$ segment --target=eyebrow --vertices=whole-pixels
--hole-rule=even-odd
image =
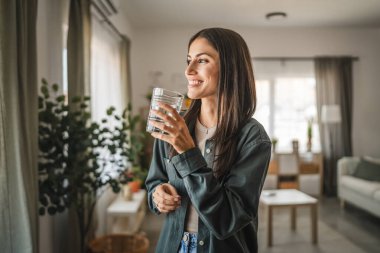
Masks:
[[[197,57],[198,57],[202,55],[206,55],[213,58],[213,56],[208,53],[204,52],[200,53],[194,56]],[[191,57],[188,53],[187,57],[190,58],[188,57],[192,58]]]

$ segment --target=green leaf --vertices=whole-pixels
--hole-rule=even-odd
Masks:
[[[53,91],[56,92],[59,90],[59,85],[56,83],[55,82],[52,86]]]
[[[65,95],[61,95],[57,97],[56,100],[57,102],[61,102],[65,101]]]
[[[46,212],[45,213],[45,208],[44,207],[40,207],[39,210],[39,214],[40,216],[44,216]]]
[[[48,201],[46,197],[47,196],[41,195],[43,196],[40,196],[39,200],[42,205],[46,207],[48,205]]]
[[[66,208],[64,207],[66,206],[60,205],[57,206],[57,211],[60,213],[64,212]]]
[[[39,110],[43,108],[44,104],[44,101],[42,97],[40,95],[38,98],[38,108]]]
[[[71,99],[72,103],[79,103],[81,101],[81,97],[80,96],[76,96]]]
[[[41,92],[44,96],[45,98],[46,96],[49,92],[47,86],[41,86]]]
[[[51,207],[47,207],[49,208],[47,209],[49,214],[52,215],[56,214],[57,210],[56,207],[50,206]]]
[[[108,108],[106,112],[108,116],[112,115],[115,110],[115,107],[112,106]]]

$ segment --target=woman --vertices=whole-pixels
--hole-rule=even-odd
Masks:
[[[270,158],[271,143],[263,127],[252,117],[256,106],[256,94],[250,54],[247,45],[240,35],[231,30],[219,28],[208,28],[200,31],[190,39],[188,47],[187,66],[185,73],[188,83],[188,97],[192,99],[192,104],[183,119],[172,107],[164,104],[160,106],[167,114],[157,111],[153,112],[165,122],[149,122],[166,133],[151,133],[155,140],[152,162],[146,182],[149,206],[156,214],[166,213],[166,220],[156,250],[161,253],[182,252],[218,252],[238,253],[243,252],[257,252],[257,214],[260,194],[265,178]]]

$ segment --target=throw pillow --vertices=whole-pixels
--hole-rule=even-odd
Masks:
[[[380,158],[377,158],[369,156],[363,156],[363,159],[369,162],[370,162],[380,165]]]
[[[358,164],[354,173],[353,176],[366,180],[373,181],[379,181],[380,183],[380,164],[377,164],[366,160],[362,158]]]

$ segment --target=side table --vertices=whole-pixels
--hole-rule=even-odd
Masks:
[[[116,198],[110,205],[107,209],[107,233],[112,234],[117,233],[132,234],[136,233],[140,227],[146,211],[146,191],[141,189],[138,193],[133,193],[133,200],[128,201],[123,198],[122,194],[118,194]]]
[[[311,228],[311,235],[312,243],[316,244],[318,240],[318,216],[317,212],[318,200],[300,191],[293,189],[281,189],[279,190],[263,190],[261,195],[260,202],[266,207],[267,217],[267,243],[268,247],[272,246],[273,242],[273,209],[277,207],[291,207],[291,226],[292,230],[296,230],[296,208],[299,206],[310,206]]]

